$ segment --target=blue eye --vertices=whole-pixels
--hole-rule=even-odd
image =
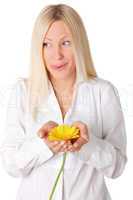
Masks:
[[[47,42],[44,42],[43,44],[43,48],[46,48],[51,47],[51,44]],[[70,46],[71,42],[67,40],[62,43],[64,47],[65,46]]]
[[[70,45],[70,41],[66,40],[68,41],[64,41],[63,44],[63,45],[68,46]]]

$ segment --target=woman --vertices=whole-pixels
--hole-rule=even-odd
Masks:
[[[98,77],[94,68],[89,48],[86,32],[81,19],[77,12],[69,6],[62,4],[50,5],[42,9],[36,20],[33,31],[32,38],[30,71],[28,79],[24,78],[17,81],[12,91],[7,112],[6,136],[1,149],[1,153],[4,167],[9,174],[16,177],[22,177],[22,181],[17,196],[17,200],[48,200],[54,182],[61,165],[64,152],[68,152],[63,172],[60,178],[53,197],[54,200],[104,200],[111,199],[103,177],[115,178],[121,175],[124,169],[127,160],[126,155],[126,140],[125,125],[118,92],[115,86],[110,82]],[[73,125],[80,129],[80,137],[74,141],[49,141],[48,134],[51,129],[61,124]]]

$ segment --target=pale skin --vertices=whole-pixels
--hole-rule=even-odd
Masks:
[[[61,21],[55,21],[51,26],[45,36],[44,40],[44,44],[43,48],[44,52],[44,59],[47,67],[47,71],[49,76],[49,78],[52,84],[57,98],[62,112],[62,116],[64,117],[66,112],[67,112],[68,107],[71,105],[71,101],[73,93],[73,89],[75,81],[76,73],[76,67],[73,50],[72,39],[71,34],[68,28],[64,22],[60,20]],[[72,152],[79,151],[83,145],[89,142],[89,132],[86,124],[80,121],[73,122],[73,126],[79,128],[80,132],[80,137],[72,143],[71,142],[70,140],[66,141],[49,141],[47,137],[51,129],[59,125],[55,122],[53,121],[49,121],[43,125],[38,131],[38,136],[41,137],[48,146],[53,152],[54,153],[71,151]],[[68,102],[66,107],[66,101],[67,100],[63,99],[63,95],[66,95],[70,97]],[[65,64],[65,67],[61,69],[63,70],[57,70],[59,69],[53,67],[63,65]]]

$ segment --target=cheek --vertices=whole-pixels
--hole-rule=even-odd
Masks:
[[[75,62],[75,60],[73,52],[69,51],[71,52],[68,52],[64,53],[64,55],[68,61],[74,64]]]
[[[76,70],[76,66],[75,57],[73,53],[74,52],[69,52],[71,51],[67,52],[66,51],[65,56],[66,60],[69,62],[68,69],[70,73],[74,73],[72,72]]]
[[[70,59],[69,62],[70,60],[70,65],[74,67],[72,68],[75,69],[76,68],[76,64],[74,55],[71,55]]]
[[[51,57],[49,53],[47,52],[48,53],[44,53],[43,56],[46,63],[46,64],[50,63],[51,58],[50,60]]]

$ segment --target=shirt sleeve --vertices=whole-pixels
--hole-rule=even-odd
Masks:
[[[48,161],[53,155],[53,153],[48,147],[45,143],[37,134],[38,133],[28,133],[25,128],[25,110],[24,105],[25,105],[24,101],[22,104],[22,99],[25,100],[23,91],[24,89],[22,85],[22,80],[18,80],[14,85],[10,94],[7,109],[6,118],[5,135],[4,139],[0,148],[0,154],[2,159],[2,163],[4,167],[8,174],[15,177],[22,176],[26,176],[31,172],[33,168],[38,167]]]
[[[103,137],[101,138],[98,137],[93,134],[91,130],[91,127],[88,127],[89,130],[90,140],[87,144],[83,145],[80,151],[76,152],[79,158],[87,163],[91,164],[91,165],[102,173],[106,176],[111,178],[115,178],[121,175],[124,169],[125,165],[127,161],[126,150],[126,134],[125,123],[121,105],[119,96],[117,88],[111,83],[109,82],[102,92],[101,95],[101,102],[100,100],[101,106],[102,125],[103,129]]]

